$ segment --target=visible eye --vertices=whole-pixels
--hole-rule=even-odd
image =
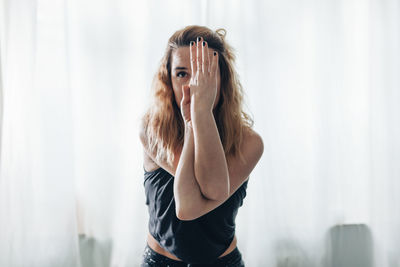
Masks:
[[[177,77],[182,77],[182,78],[186,76],[187,74],[188,73],[182,71],[177,73]]]

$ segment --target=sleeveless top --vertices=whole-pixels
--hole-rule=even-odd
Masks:
[[[223,203],[213,210],[194,220],[186,221],[179,220],[176,215],[173,188],[174,177],[161,167],[153,171],[149,172],[144,171],[144,183],[146,199],[146,205],[148,206],[149,216],[148,228],[150,233],[165,250],[187,263],[198,264],[206,264],[211,263],[224,253],[234,239],[235,229],[235,219],[239,208],[243,203],[244,197],[245,199],[248,179]]]

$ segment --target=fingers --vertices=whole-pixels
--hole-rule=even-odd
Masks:
[[[202,47],[201,45],[202,37],[198,37],[197,40],[197,48],[196,46],[197,51],[196,55],[197,65],[197,69],[198,71],[202,71]]]
[[[191,67],[192,79],[194,79],[196,75],[197,71],[196,54],[197,56],[196,47],[198,47],[194,44],[197,44],[193,41],[191,41],[190,44],[190,57]]]
[[[213,75],[217,75],[218,65],[219,65],[218,62],[218,54],[215,50],[213,53],[213,55],[211,61],[211,68],[210,73],[211,77]]]
[[[210,59],[208,43],[204,41],[202,37],[198,37],[196,41],[197,42],[191,41],[190,46],[190,61],[192,73],[192,80],[196,83],[199,73],[211,75],[215,74],[216,70],[215,68],[219,65],[214,63],[215,59],[217,63],[218,63],[218,54],[216,59],[214,54]]]
[[[202,68],[202,72],[205,74],[209,74],[210,70],[209,61],[208,43],[204,41],[202,43],[202,63],[203,61]]]

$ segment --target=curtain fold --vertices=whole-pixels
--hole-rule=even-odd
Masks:
[[[74,171],[72,158],[73,150],[73,138],[69,92],[66,63],[65,27],[63,2],[36,1],[2,1],[2,14],[7,14],[1,17],[1,58],[2,96],[1,145],[0,212],[0,266],[79,266],[77,245],[79,240],[76,231],[76,216],[74,200],[74,185],[72,181]]]

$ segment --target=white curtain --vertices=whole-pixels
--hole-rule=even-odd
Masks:
[[[138,137],[139,121],[148,102],[151,82],[170,35],[186,25],[197,24],[216,29],[223,26],[227,31],[227,39],[236,50],[238,71],[246,93],[246,110],[254,116],[256,130],[264,139],[264,155],[250,177],[246,198],[237,216],[238,247],[247,266],[306,267],[400,267],[400,76],[400,3],[396,0],[348,0],[219,1],[37,0],[1,0],[0,11],[0,267],[139,266],[146,239],[148,217],[143,185],[142,149]]]

